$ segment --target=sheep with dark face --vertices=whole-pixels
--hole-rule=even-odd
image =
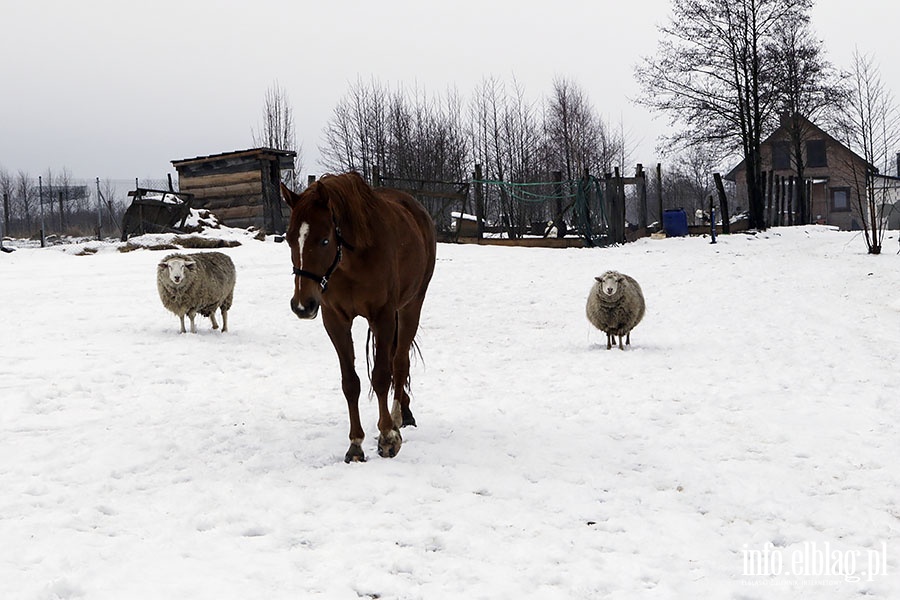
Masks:
[[[643,318],[645,311],[645,303],[641,288],[632,277],[615,271],[608,271],[602,275],[597,277],[587,300],[586,313],[588,320],[596,327],[607,334],[607,349],[611,348],[617,335],[619,348],[624,350],[621,337],[626,337],[626,345],[630,345],[630,332]]]
[[[178,316],[181,324],[181,334],[186,332],[184,318],[186,314],[190,318],[191,333],[197,333],[195,317],[198,313],[211,319],[213,329],[218,329],[215,311],[220,309],[222,318],[222,333],[227,331],[227,314],[232,304],[234,287],[236,279],[235,267],[228,255],[218,252],[187,254],[170,254],[159,263],[157,273],[157,284],[159,295],[164,307]]]

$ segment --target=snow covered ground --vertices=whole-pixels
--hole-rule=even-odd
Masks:
[[[867,256],[861,238],[817,226],[703,239],[644,240],[618,248],[567,250],[439,245],[437,270],[424,310],[419,342],[424,358],[413,363],[413,409],[420,427],[404,429],[404,445],[395,460],[376,457],[376,404],[362,399],[368,463],[344,465],[348,426],[337,361],[320,321],[300,322],[288,309],[292,283],[287,246],[245,238],[242,246],[225,249],[239,269],[229,334],[214,332],[203,318],[197,335],[179,335],[177,318],[163,309],[155,288],[155,265],[165,253],[146,250],[118,253],[112,243],[22,248],[0,257],[0,599],[559,598],[900,598],[900,407],[900,261],[889,238],[884,256]],[[649,310],[627,351],[605,350],[605,336],[591,329],[583,309],[592,278],[610,267],[631,274],[642,284]],[[357,322],[357,357],[364,356],[365,324]],[[76,256],[86,246],[96,254]]]

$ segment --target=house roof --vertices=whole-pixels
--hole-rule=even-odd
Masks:
[[[855,159],[862,163],[866,164],[868,168],[877,173],[877,169],[868,163],[861,157],[852,150],[819,127],[801,115],[797,115],[804,126],[810,128],[813,132],[817,133],[823,138],[841,147]],[[761,142],[761,145],[766,145],[784,138],[787,136],[788,121],[783,117],[779,126],[766,139]],[[730,181],[736,181],[736,173],[744,169],[745,160],[742,160],[731,170],[723,178]]]

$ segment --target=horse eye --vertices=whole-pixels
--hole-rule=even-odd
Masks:
[[[323,239],[321,243],[322,246],[326,246],[329,244],[329,240],[326,238],[327,239]]]

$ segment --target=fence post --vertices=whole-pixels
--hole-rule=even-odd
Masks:
[[[663,195],[662,186],[661,163],[657,163],[656,170],[657,189],[658,219],[658,231],[663,230]]]
[[[613,243],[617,243],[618,238],[618,234],[617,230],[618,224],[616,205],[617,205],[617,196],[615,188],[613,184],[612,173],[604,173],[604,186],[606,206],[606,211],[608,226],[609,237]]]
[[[44,217],[42,181],[42,176],[39,176],[39,193],[40,215],[40,239],[42,249],[46,246],[45,232],[44,225]]]
[[[647,201],[646,178],[646,174],[641,163],[638,163],[636,167],[636,177],[638,180],[640,205],[639,222],[639,227],[646,231],[641,235],[647,235],[646,230],[648,226],[648,208]]]
[[[479,164],[475,164],[474,181],[475,207],[477,230],[477,237],[479,240],[483,238],[484,232],[484,189],[482,179],[482,166]]]
[[[4,231],[8,234],[10,230],[10,223],[9,200],[9,193],[4,192],[3,200],[4,214]]]
[[[0,251],[6,252],[6,248],[3,245],[3,241],[4,229],[3,224],[6,220],[6,216],[8,207],[7,193],[4,193],[4,221],[0,223]]]
[[[619,167],[614,167],[614,176],[615,180],[614,185],[616,201],[616,210],[614,214],[616,223],[616,243],[624,244],[626,241],[626,220],[625,216],[626,210],[624,188],[624,182]]]
[[[97,237],[98,241],[102,241],[102,195],[100,190],[99,177],[96,177],[95,181],[97,192]]]
[[[724,185],[720,173],[714,173],[714,180],[718,195],[721,209],[721,215],[723,222],[722,234],[730,234],[730,213],[728,207],[727,197],[725,193]]]
[[[794,175],[790,175],[788,181],[788,189],[786,197],[786,201],[788,217],[788,226],[795,226],[794,211],[794,183],[795,179]]]

